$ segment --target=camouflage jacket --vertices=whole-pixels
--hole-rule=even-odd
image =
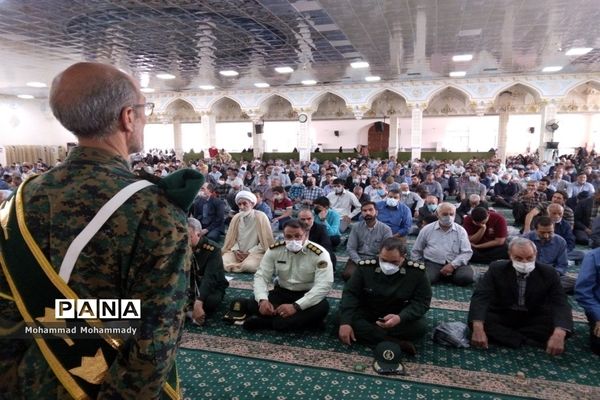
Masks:
[[[81,253],[70,278],[69,285],[80,298],[141,298],[142,314],[141,325],[136,335],[127,341],[107,373],[98,398],[154,399],[159,397],[161,387],[174,363],[178,341],[183,324],[191,256],[188,243],[186,214],[183,210],[169,201],[163,190],[154,185],[136,193],[121,206],[85,247]],[[39,246],[57,270],[71,242],[109,199],[121,189],[139,179],[131,171],[128,162],[120,157],[95,148],[77,147],[72,150],[64,163],[27,183],[24,191],[26,222]],[[23,349],[25,354],[11,354],[12,361],[0,350],[0,364],[10,368],[10,363],[17,364],[19,393],[10,398],[61,398],[64,392],[35,344],[24,346],[13,342],[12,349]],[[16,309],[6,301],[0,301],[0,315],[5,319],[18,320],[18,316],[7,315]],[[0,367],[0,378],[15,376],[6,373],[7,368]],[[5,278],[0,276],[0,286]]]

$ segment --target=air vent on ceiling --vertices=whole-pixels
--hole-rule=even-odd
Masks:
[[[419,72],[411,72],[406,74],[409,76],[418,76],[422,74]]]
[[[499,69],[497,68],[484,68],[483,71],[486,72],[491,72],[496,71]]]

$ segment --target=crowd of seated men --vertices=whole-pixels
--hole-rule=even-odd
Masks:
[[[339,339],[350,346],[355,340],[371,345],[383,340],[397,340],[407,353],[415,354],[413,342],[425,333],[424,317],[431,300],[431,285],[446,283],[474,288],[468,319],[475,347],[487,348],[489,342],[510,346],[532,345],[544,347],[550,355],[561,354],[573,329],[571,310],[565,296],[572,293],[584,308],[590,324],[590,344],[597,353],[600,330],[599,254],[600,238],[600,157],[582,150],[577,155],[565,156],[550,164],[521,156],[510,158],[503,165],[496,159],[401,161],[363,158],[338,159],[321,162],[243,160],[239,162],[222,157],[185,163],[166,153],[168,157],[134,156],[132,167],[160,177],[185,166],[198,169],[207,179],[190,211],[197,268],[202,268],[201,251],[221,252],[220,268],[229,273],[254,273],[254,297],[239,303],[252,317],[243,324],[247,330],[266,329],[285,330],[318,325],[329,311],[326,299],[337,266],[335,250],[344,240],[349,257],[340,275],[346,281],[339,312]],[[221,285],[202,285],[203,272],[195,273],[190,308],[192,319],[200,325],[215,308],[213,299],[222,299],[225,286],[221,274],[215,278]],[[1,190],[15,190],[15,177],[25,178],[33,171],[29,163],[2,168]],[[517,229],[509,229],[504,213],[512,213]],[[487,265],[487,271],[479,277],[471,263]],[[576,277],[570,269],[574,263],[581,263],[581,273]],[[217,297],[199,292],[219,287]],[[407,246],[408,235],[416,235],[413,246]],[[271,292],[266,289],[274,277],[277,283]]]

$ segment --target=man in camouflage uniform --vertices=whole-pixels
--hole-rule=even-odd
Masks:
[[[159,185],[152,185],[131,196],[108,220],[82,251],[68,281],[70,288],[81,298],[133,298],[141,300],[141,320],[138,332],[120,347],[115,361],[109,364],[98,394],[97,399],[158,399],[161,395],[161,387],[174,365],[178,341],[183,324],[191,256],[185,212],[173,202]],[[152,114],[153,104],[147,103],[137,84],[132,78],[111,66],[93,63],[77,63],[66,69],[54,79],[50,92],[50,105],[54,114],[64,127],[77,136],[79,144],[61,165],[31,180],[23,189],[26,222],[35,240],[54,268],[58,270],[70,244],[109,199],[123,188],[139,179],[130,170],[128,155],[143,150],[143,132],[147,115]],[[0,343],[0,394],[10,399],[51,399],[68,397],[35,343],[3,339]],[[22,319],[12,302],[0,298],[0,314],[5,320],[18,321]],[[0,292],[9,292],[4,275],[0,273]],[[4,247],[5,254],[12,249]]]
[[[188,218],[188,224],[190,243],[193,251],[188,300],[188,310],[187,314],[196,325],[203,325],[205,321],[207,314],[212,314],[218,307],[222,301],[225,295],[225,291],[229,284],[225,276],[220,246],[206,238],[203,234],[201,222],[194,218]]]
[[[295,330],[319,326],[327,315],[329,307],[326,297],[333,283],[333,269],[328,252],[321,246],[308,240],[309,228],[305,223],[297,220],[291,220],[285,223],[283,230],[285,241],[274,243],[266,252],[254,277],[254,300],[248,301],[248,312],[259,316],[252,316],[243,323],[246,330],[273,329],[282,331]],[[278,279],[273,290],[269,291],[268,287],[275,275]]]
[[[342,342],[348,345],[357,340],[374,347],[382,341],[396,341],[406,353],[413,355],[417,353],[412,341],[423,336],[427,329],[425,315],[430,305],[432,293],[424,264],[406,260],[406,247],[399,238],[393,237],[384,240],[381,245],[378,259],[360,261],[357,269],[345,286],[341,299],[339,337]]]

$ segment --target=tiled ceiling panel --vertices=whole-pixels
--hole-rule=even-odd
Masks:
[[[496,74],[539,73],[544,66],[558,65],[570,73],[597,71],[600,45],[600,4],[598,0],[240,0],[169,1],[105,0],[2,0],[0,4],[0,94],[30,93],[40,97],[46,95],[47,89],[26,88],[26,81],[41,81],[49,84],[54,75],[69,64],[82,60],[109,62],[131,73],[157,91],[197,89],[199,85],[210,84],[220,88],[249,88],[256,82],[267,82],[273,85],[298,85],[304,79],[314,79],[320,82],[363,82],[366,75],[379,75],[384,80],[441,78],[456,70],[466,71],[468,77],[487,76]],[[590,47],[596,49],[586,55],[567,57],[564,52],[571,47]],[[352,70],[348,65],[355,60],[365,60],[371,65],[367,70]],[[452,62],[452,55],[473,54],[472,61],[458,63]],[[273,68],[290,65],[296,72],[286,75],[277,74]],[[238,77],[226,78],[218,73],[224,69],[238,71]],[[157,73],[170,73],[177,77],[164,82],[156,78]]]

